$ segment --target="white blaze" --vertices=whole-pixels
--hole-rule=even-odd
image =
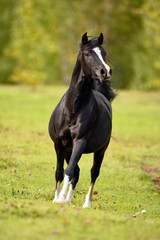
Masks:
[[[101,49],[100,51],[99,47],[97,47],[93,49],[94,51],[98,56],[102,63],[105,67],[108,73],[109,71],[110,73],[110,68],[105,62],[102,57],[101,53]]]

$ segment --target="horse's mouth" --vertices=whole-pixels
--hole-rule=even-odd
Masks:
[[[111,78],[111,76],[108,76],[104,78],[100,77],[97,77],[101,83],[104,83],[110,80]]]
[[[100,76],[94,76],[96,75],[92,76],[92,79],[97,80],[98,80],[102,83],[104,83],[110,80],[111,78],[111,76],[109,76],[105,78],[101,78]]]
[[[111,76],[109,76],[107,77],[100,82],[106,82],[110,80],[111,78]]]
[[[94,79],[99,79],[99,80],[101,83],[109,81],[111,79],[111,75],[106,73],[105,75],[101,74],[101,71],[100,73],[99,68],[92,77]]]

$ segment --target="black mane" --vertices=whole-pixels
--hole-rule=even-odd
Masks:
[[[116,96],[117,95],[111,87],[112,86],[110,86],[112,82],[108,80],[106,83],[102,83],[98,80],[95,80],[94,89],[102,94],[106,97],[109,102],[112,102]]]

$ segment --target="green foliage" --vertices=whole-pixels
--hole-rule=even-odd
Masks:
[[[138,41],[136,46],[136,50],[134,56],[135,65],[134,66],[135,77],[135,81],[132,85],[132,86],[137,85],[142,89],[142,88],[150,90],[155,89],[160,89],[160,57],[159,53],[160,49],[160,33],[159,29],[160,21],[160,2],[158,1],[145,1],[143,8],[143,12],[141,9],[138,13],[143,17],[143,30],[139,36]]]
[[[0,71],[1,76],[0,81],[4,83],[10,82],[15,83],[22,83],[34,85],[46,83],[52,84],[59,83],[69,83],[78,50],[78,41],[80,41],[82,34],[87,31],[90,36],[98,35],[102,31],[106,39],[105,49],[107,48],[109,56],[107,60],[109,61],[113,70],[113,78],[118,78],[118,84],[121,88],[160,89],[160,59],[159,55],[160,47],[160,34],[159,30],[160,8],[160,4],[159,0],[152,1],[136,0],[137,1],[129,0],[122,1],[104,0],[98,2],[94,0],[71,1],[67,0],[60,1],[46,0],[21,0],[17,1],[11,0],[2,0],[0,4],[0,10],[2,13],[0,16],[1,29],[0,36],[0,62],[1,66]]]
[[[151,169],[155,179],[159,179],[160,161],[159,163],[160,151],[159,135],[160,125],[159,119],[160,115],[159,103],[160,99],[159,92],[152,92],[148,93],[131,91],[130,92],[122,91],[113,103],[113,136],[109,148],[106,153],[102,166],[100,175],[95,185],[92,205],[91,209],[82,209],[84,198],[88,190],[90,182],[90,169],[92,165],[92,155],[83,155],[79,163],[81,169],[80,178],[75,190],[71,206],[53,204],[55,182],[54,178],[56,163],[56,156],[53,148],[53,144],[49,136],[47,129],[50,116],[53,109],[66,89],[65,87],[38,87],[34,89],[27,87],[7,87],[1,86],[0,93],[1,110],[0,115],[0,168],[1,172],[0,179],[0,240],[53,239],[68,239],[73,240],[90,239],[106,239],[107,235],[110,240],[131,240],[140,239],[145,240],[149,239],[156,240],[160,238],[160,201],[158,188],[144,170],[144,165]],[[143,214],[142,210],[147,210]]]
[[[48,16],[47,10],[49,7],[46,3],[45,8],[41,11],[43,7],[43,1],[39,1],[39,11],[36,11],[36,1],[25,1],[21,0],[17,3],[15,15],[15,18],[12,24],[13,32],[12,36],[13,40],[11,42],[9,47],[6,51],[7,56],[13,58],[16,63],[16,65],[12,74],[11,79],[12,82],[18,83],[39,84],[51,81],[52,79],[57,77],[60,78],[59,70],[57,64],[58,59],[59,55],[56,44],[51,38],[51,35],[48,34],[48,28],[45,28],[45,24],[42,25],[41,16]],[[41,12],[44,15],[39,16]],[[49,81],[48,77],[52,78]]]
[[[9,45],[12,37],[12,23],[14,20],[14,13],[15,5],[16,5],[14,0],[6,1],[8,0],[1,0],[0,3],[0,29],[0,65],[0,81],[1,83],[5,83],[10,82],[10,76],[13,70],[15,65],[14,64],[13,58],[8,57],[5,52]]]

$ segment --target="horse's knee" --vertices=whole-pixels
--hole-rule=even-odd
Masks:
[[[71,181],[72,177],[73,179],[74,173],[74,167],[73,169],[72,165],[68,165],[65,170],[64,173],[65,175],[69,176],[69,180]]]

